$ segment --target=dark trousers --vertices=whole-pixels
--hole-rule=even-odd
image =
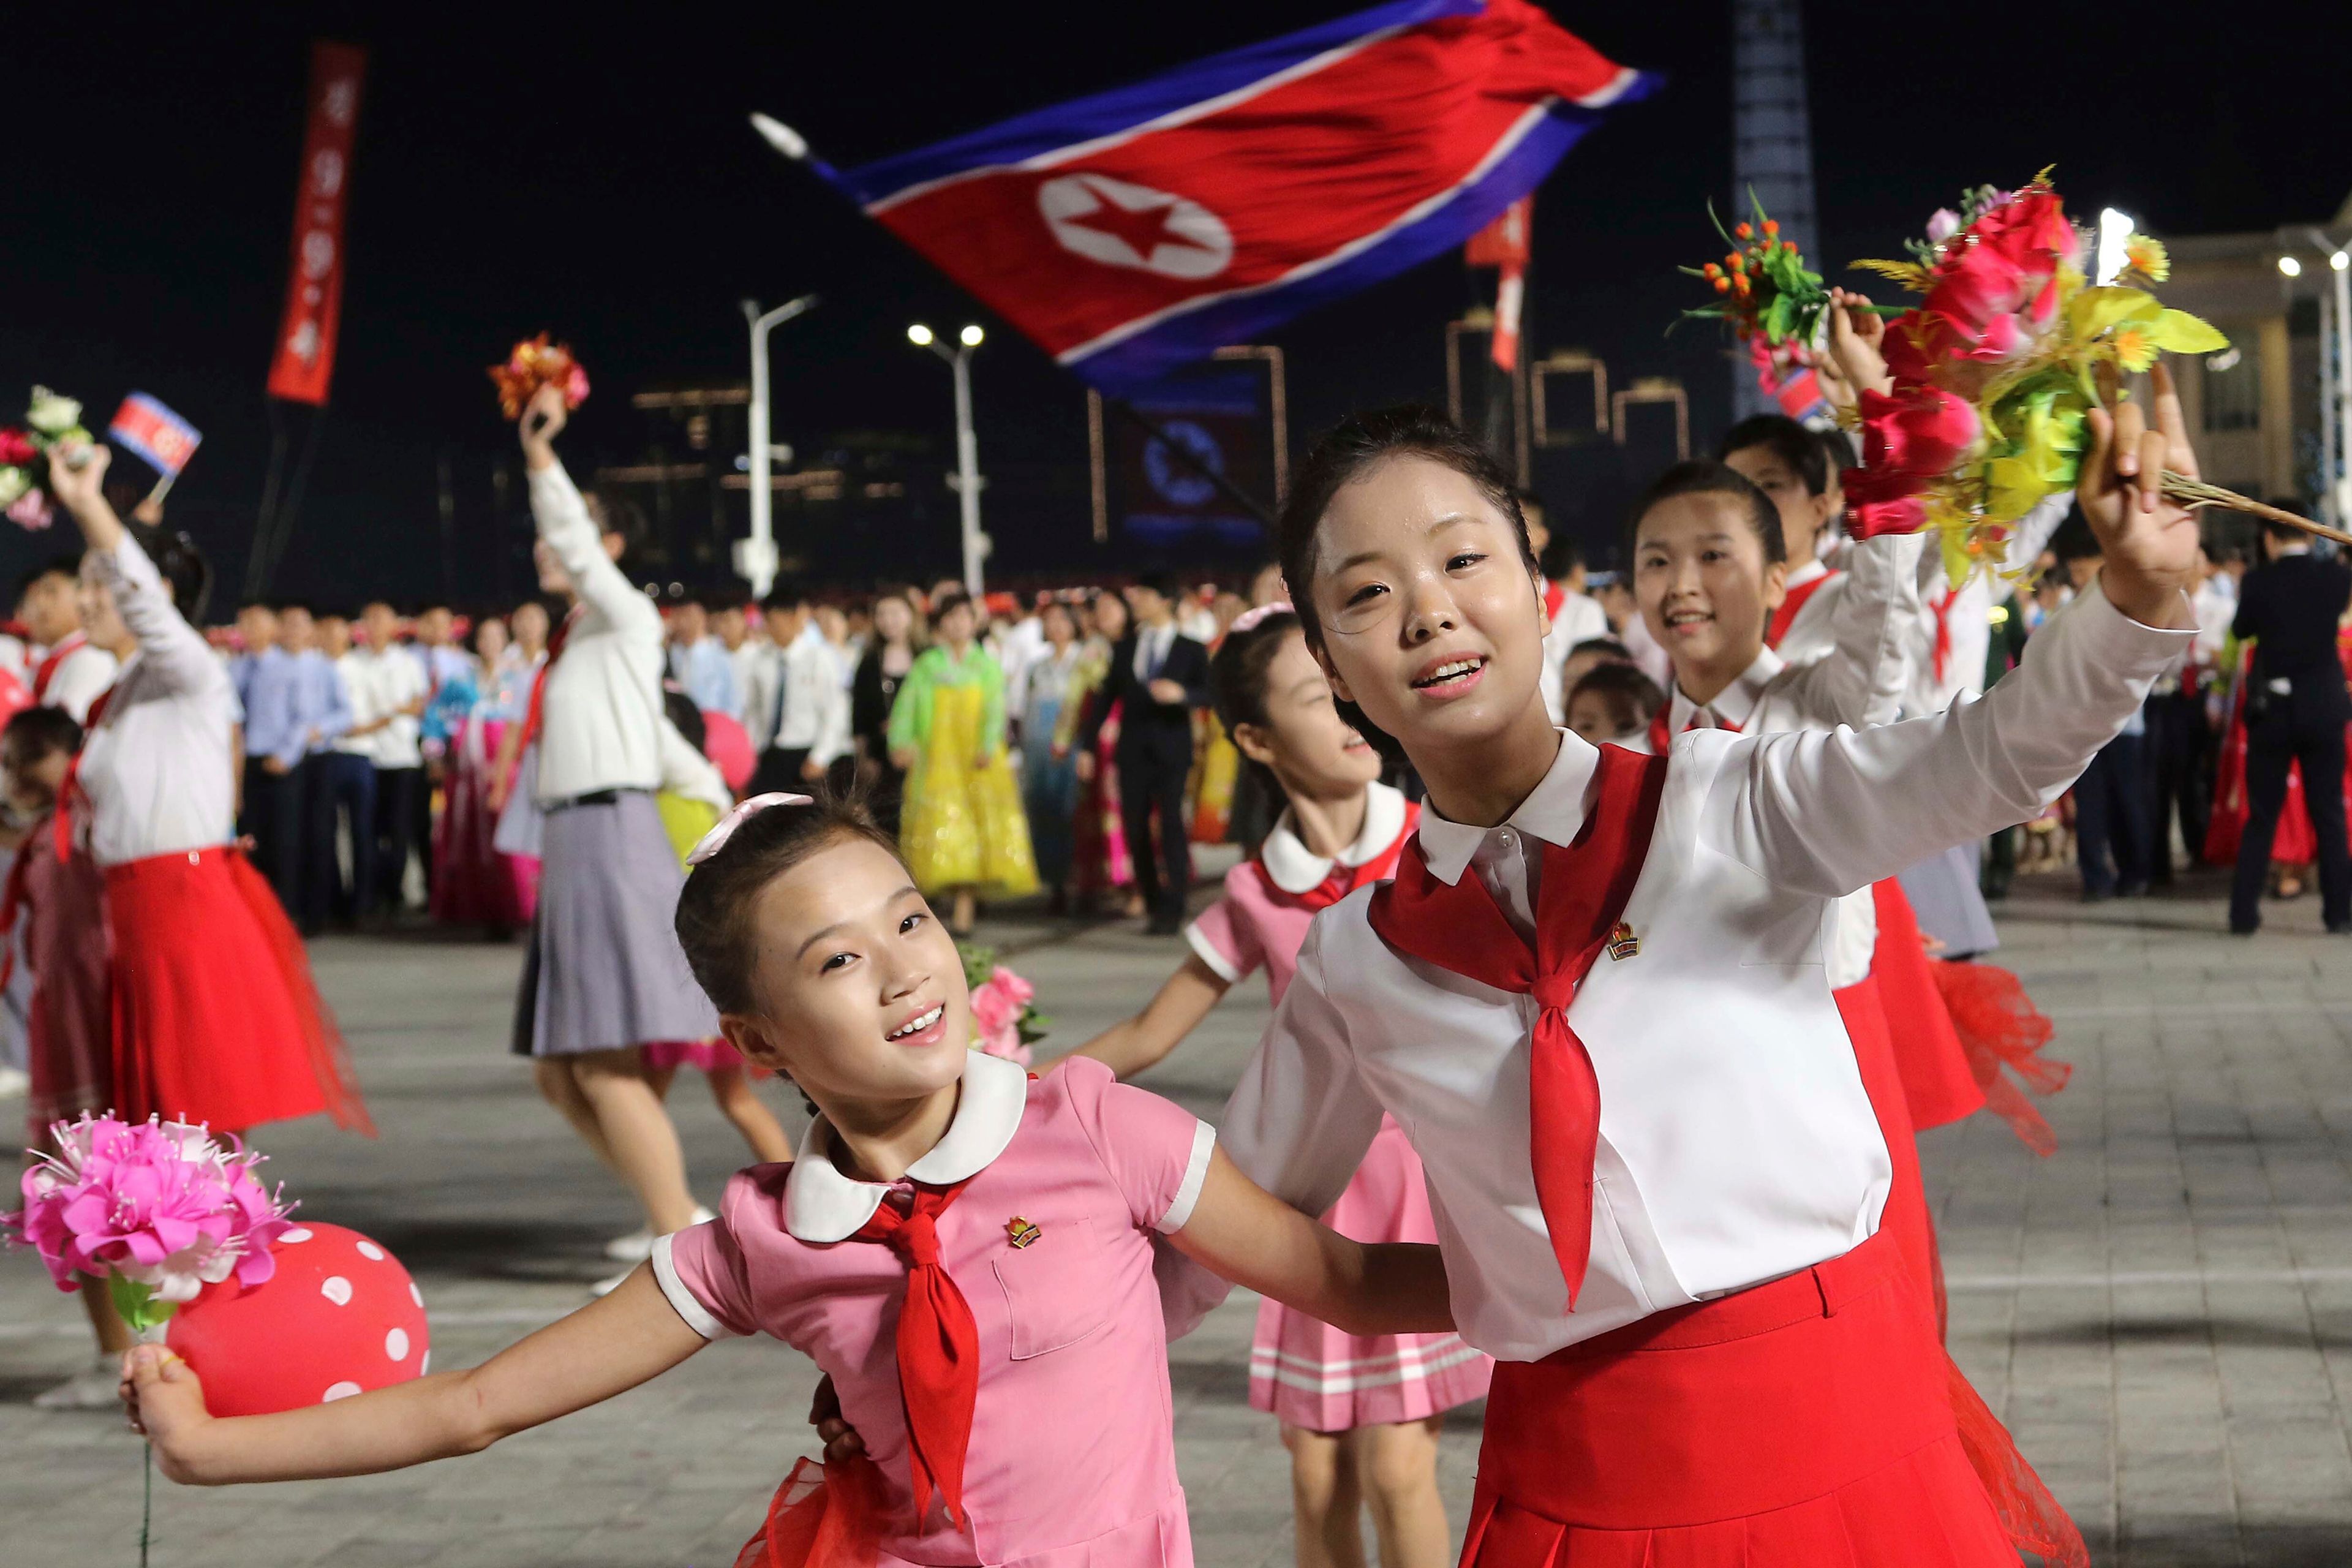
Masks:
[[[316,773],[309,811],[310,831],[315,846],[313,908],[319,917],[352,921],[373,909],[376,879],[376,768],[366,756],[331,751],[315,760]],[[351,846],[351,868],[346,879],[336,854],[338,824],[347,830]]]
[[[304,763],[285,773],[272,772],[265,758],[247,757],[240,828],[255,840],[254,863],[273,889],[289,919],[299,919],[304,836],[305,790],[309,778]]]
[[[2277,822],[2284,805],[2290,765],[2300,763],[2306,806],[2316,839],[2324,921],[2331,929],[2352,922],[2352,855],[2347,855],[2344,789],[2346,753],[2345,725],[2330,716],[2295,714],[2283,700],[2279,709],[2249,724],[2245,768],[2249,816],[2242,837],[2233,877],[2230,917],[2232,929],[2250,930],[2257,926]]]
[[[1123,826],[1139,888],[1155,921],[1179,921],[1184,913],[1191,870],[1188,824],[1183,807],[1184,789],[1190,771],[1190,759],[1133,753],[1118,759]],[[1160,839],[1157,864],[1151,852],[1150,824],[1155,808],[1159,816]]]
[[[2203,699],[2192,691],[2154,695],[2146,705],[2147,725],[2144,752],[2148,770],[2151,809],[2151,879],[2157,883],[2169,883],[2173,870],[2170,849],[2171,827],[2177,816],[2188,863],[2195,865],[2200,858],[2209,818],[2213,783],[2209,771],[2210,738]]]
[[[376,855],[374,895],[378,904],[396,910],[403,906],[405,872],[411,852],[422,847],[429,866],[430,853],[429,838],[420,843],[416,830],[417,801],[423,795],[430,811],[423,767],[379,768],[375,773],[376,802],[371,846]]]
[[[2084,892],[2095,896],[2145,889],[2149,878],[2149,817],[2143,735],[2119,734],[2096,754],[2074,788],[2078,858]]]
[[[783,748],[770,746],[761,753],[746,795],[775,792],[810,794],[810,784],[803,778],[802,770],[810,754],[810,748]]]
[[[433,780],[441,764],[434,763],[427,769],[417,769],[417,782],[408,802],[410,840],[418,852],[428,905],[434,875],[433,850]],[[394,881],[392,897],[397,903],[399,883]]]

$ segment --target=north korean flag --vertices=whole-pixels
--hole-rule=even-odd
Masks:
[[[1197,62],[1135,85],[1023,115],[977,132],[845,172],[809,161],[881,222],[1090,384],[1118,393],[1457,247],[1536,184],[1609,108],[1654,92],[1660,79],[1609,61],[1526,0],[1398,0],[1313,28]]]

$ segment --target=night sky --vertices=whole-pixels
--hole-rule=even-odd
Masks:
[[[9,204],[0,225],[0,419],[34,380],[83,397],[101,421],[126,390],[149,390],[197,423],[207,440],[174,494],[173,512],[238,581],[269,447],[263,377],[282,298],[309,37],[340,37],[373,50],[352,173],[347,293],[332,404],[299,531],[276,585],[324,597],[432,591],[444,575],[434,472],[447,461],[458,510],[448,570],[462,601],[520,592],[520,515],[494,516],[491,462],[513,450],[481,369],[518,337],[548,328],[577,347],[598,385],[565,445],[574,469],[642,456],[648,426],[626,398],[635,389],[745,374],[740,300],[821,292],[822,309],[777,332],[777,438],[813,451],[841,430],[908,431],[950,453],[948,374],[902,339],[908,320],[991,328],[975,372],[982,466],[1003,477],[987,517],[1007,569],[1121,563],[1087,550],[1082,389],[837,196],[764,148],[743,117],[764,109],[845,166],[1343,12],[1344,1],[1139,6],[1034,0],[1016,6],[771,5],[740,19],[711,7],[489,8],[433,16],[414,5],[317,5],[162,23],[51,9],[11,17]],[[1897,247],[1964,184],[2020,182],[2053,162],[2072,209],[2120,205],[2161,234],[2263,227],[2331,217],[2352,187],[2340,64],[2352,48],[2352,8],[2240,3],[2219,28],[2168,30],[2167,17],[2224,15],[2216,8],[1812,6],[1807,25],[1824,268]],[[1695,293],[1672,268],[1712,254],[1702,203],[1730,195],[1727,4],[1550,5],[1553,15],[1614,58],[1670,75],[1664,95],[1620,112],[1573,151],[1538,194],[1531,346],[1597,349],[1617,380],[1670,373],[1691,385],[1701,442],[1723,425],[1727,373],[1708,331],[1664,330]],[[1442,331],[1473,286],[1457,261],[1440,260],[1297,321],[1273,338],[1289,354],[1295,442],[1349,407],[1443,393]],[[952,499],[939,491],[907,540],[880,542],[909,575],[953,569]],[[62,543],[0,528],[0,570],[12,574]]]

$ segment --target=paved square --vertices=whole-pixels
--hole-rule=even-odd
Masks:
[[[2315,899],[2280,908],[2256,942],[2223,938],[2218,885],[2200,880],[2181,898],[2082,908],[2051,878],[2027,879],[2002,915],[2005,959],[2059,1024],[2054,1055],[2075,1065],[2074,1083],[2046,1106],[2062,1148],[2040,1162],[1989,1117],[1928,1136],[1925,1159],[1948,1267],[1953,1352],[2083,1527],[2103,1564],[2276,1566],[2352,1563],[2352,1466],[2344,1388],[2352,1373],[2352,943],[2320,936]],[[517,951],[425,934],[320,942],[318,972],[348,1031],[383,1136],[371,1143],[304,1124],[266,1136],[273,1169],[312,1215],[381,1238],[417,1273],[432,1312],[436,1366],[465,1366],[581,1302],[605,1239],[635,1223],[621,1192],[534,1096],[526,1067],[503,1053]],[[159,1489],[155,1567],[727,1568],[793,1456],[808,1451],[809,1363],[772,1342],[728,1342],[634,1394],[471,1458],[363,1480],[215,1492]],[[84,1358],[79,1310],[21,1254],[0,1261],[0,1562],[135,1562],[141,1452],[112,1416],[42,1415],[27,1401]],[[1246,1407],[1244,1364],[1253,1304],[1238,1299],[1174,1352],[1178,1449],[1202,1568],[1276,1568],[1290,1560],[1287,1464],[1271,1421]],[[1181,952],[1121,926],[1082,931],[1010,921],[999,928],[1068,1045],[1140,1005]],[[1149,1083],[1213,1115],[1265,1018],[1263,988],[1244,986]],[[689,1073],[672,1096],[705,1197],[744,1156]],[[1443,1476],[1458,1532],[1475,1458],[1475,1410],[1448,1428]]]

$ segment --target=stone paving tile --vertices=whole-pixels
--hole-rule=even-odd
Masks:
[[[2313,900],[2280,907],[2257,942],[2221,937],[2218,882],[2193,879],[2179,899],[2080,907],[2058,879],[2028,879],[2002,914],[2004,954],[2058,1026],[2053,1054],[2075,1067],[2068,1090],[2044,1102],[2061,1150],[2039,1161],[1987,1116],[1928,1134],[1921,1143],[1950,1285],[1951,1350],[2084,1529],[2101,1568],[2340,1568],[2352,1554],[2352,947],[2320,936]],[[356,1226],[391,1245],[417,1275],[434,1316],[436,1366],[468,1365],[577,1304],[604,1266],[600,1243],[633,1223],[627,1202],[532,1093],[527,1069],[502,1050],[516,950],[408,933],[317,944],[320,980],[341,1010],[384,1136],[370,1143],[305,1125],[271,1131],[262,1142],[313,1215]],[[803,1421],[814,1369],[782,1346],[730,1341],[644,1389],[474,1458],[386,1477],[231,1493],[158,1488],[156,1568],[553,1568],[726,1567],[782,1471],[814,1445]],[[110,1417],[38,1416],[29,1396],[83,1361],[79,1314],[22,1256],[0,1259],[0,1456],[5,1562],[130,1561],[137,1540],[141,1451]],[[1246,1407],[1245,1356],[1255,1304],[1239,1293],[1172,1354],[1177,1450],[1202,1568],[1281,1568],[1292,1555],[1287,1459],[1272,1420]],[[994,928],[1072,1044],[1135,1008],[1178,963],[1179,949],[1125,927],[1070,929],[1014,916]],[[1263,989],[1244,986],[1147,1082],[1198,1112],[1213,1115],[1265,1020]],[[674,1099],[699,1191],[709,1196],[742,1153],[688,1074]],[[1448,1422],[1440,1477],[1457,1539],[1475,1467],[1476,1408]],[[772,1094],[791,1128],[803,1119],[790,1094]]]

